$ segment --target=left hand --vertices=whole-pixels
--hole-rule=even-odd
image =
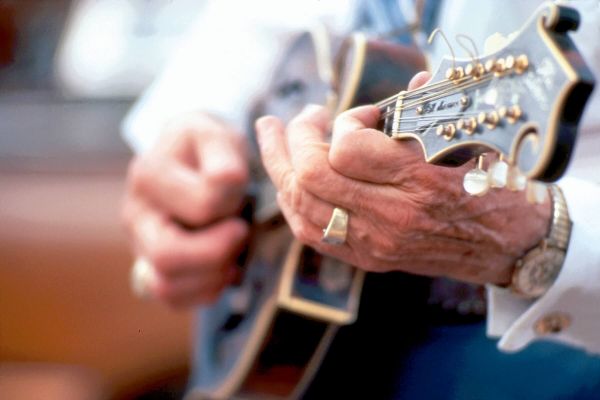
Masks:
[[[463,191],[462,182],[465,173],[474,166],[470,163],[456,169],[426,164],[420,147],[416,141],[396,141],[374,129],[379,118],[379,110],[373,106],[365,106],[346,111],[334,121],[332,144],[327,142],[331,117],[323,107],[309,106],[285,127],[276,117],[264,117],[257,121],[258,138],[263,162],[278,191],[278,202],[295,236],[307,245],[366,270],[375,271],[400,270],[422,275],[450,277],[468,282],[505,284],[509,282],[511,271],[517,259],[541,240],[547,232],[550,219],[550,204],[532,205],[527,202],[523,193],[497,189],[482,197],[471,197]],[[321,242],[323,230],[327,225],[335,207],[340,207],[349,212],[348,236],[344,245],[332,245]]]

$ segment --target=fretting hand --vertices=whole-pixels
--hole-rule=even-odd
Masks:
[[[421,147],[414,141],[395,141],[374,129],[379,119],[379,109],[373,106],[360,107],[343,113],[335,120],[331,145],[327,139],[330,127],[330,116],[324,108],[311,105],[285,127],[276,117],[265,117],[256,122],[263,163],[278,190],[278,202],[296,237],[318,250],[370,271],[400,270],[430,276],[449,276],[460,280],[481,283],[507,284],[515,261],[544,237],[548,229],[550,216],[550,204],[530,205],[522,192],[494,191],[483,197],[471,197],[463,191],[462,180],[467,170],[473,167],[471,163],[460,168],[449,168],[431,165],[424,162]],[[343,208],[349,213],[348,235],[343,245],[324,244],[321,239],[335,207]],[[411,88],[418,87],[428,79],[428,74],[418,74],[411,83]]]

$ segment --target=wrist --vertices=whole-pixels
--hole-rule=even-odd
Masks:
[[[524,298],[532,299],[542,296],[556,280],[564,262],[569,241],[572,223],[570,219],[566,202],[561,190],[555,185],[551,185],[549,189],[552,205],[551,222],[546,234],[535,246],[531,248],[520,258],[516,262],[513,270],[509,287],[513,293]]]

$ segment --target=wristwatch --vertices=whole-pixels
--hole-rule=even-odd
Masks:
[[[514,293],[523,298],[532,299],[542,296],[555,281],[563,265],[571,231],[572,223],[570,219],[566,202],[561,189],[555,185],[550,185],[549,190],[552,202],[552,221],[548,235],[535,247],[529,250],[522,258],[518,260],[513,271],[510,288]]]

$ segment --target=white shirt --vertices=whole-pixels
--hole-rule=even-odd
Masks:
[[[325,21],[333,31],[342,32],[350,28],[355,2],[350,0],[311,0],[297,1],[255,0],[251,2],[222,0],[210,2],[167,67],[136,105],[123,124],[124,135],[139,152],[151,145],[169,120],[178,114],[193,110],[209,111],[225,118],[242,129],[251,101],[266,83],[281,51],[298,30],[309,26],[317,19]],[[600,95],[596,89],[581,123],[580,141],[568,174],[560,183],[566,196],[574,226],[565,263],[557,281],[545,295],[536,301],[527,301],[516,298],[505,290],[493,287],[488,287],[488,335],[500,336],[499,348],[506,351],[515,351],[540,338],[533,329],[535,322],[552,312],[559,311],[570,315],[571,324],[560,332],[543,337],[600,353],[600,291],[600,248],[593,239],[600,238],[600,176],[593,168],[600,166],[596,156],[600,149]],[[493,0],[447,0],[442,8],[440,24],[450,39],[457,33],[468,33],[483,49],[483,39],[496,31],[506,34],[517,31],[540,2],[536,0],[506,3]],[[600,77],[600,47],[597,43],[600,31],[600,6],[597,0],[568,1],[582,11],[582,25],[579,32],[573,35],[584,56],[596,75]],[[432,50],[433,59],[443,51],[439,42]]]

